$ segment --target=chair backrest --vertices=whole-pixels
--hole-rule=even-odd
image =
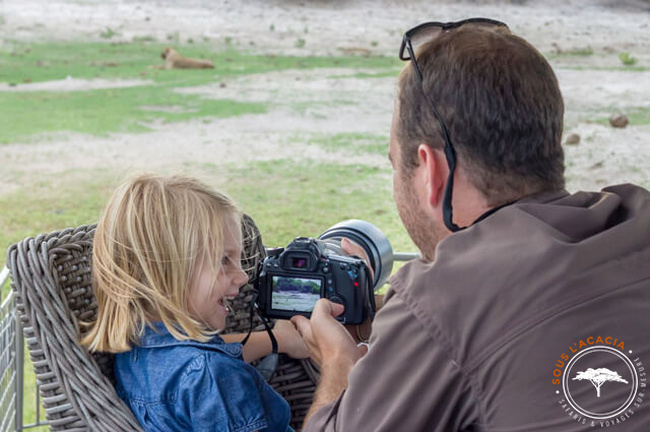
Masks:
[[[97,311],[97,304],[92,288],[91,272],[92,248],[95,224],[28,238],[10,247],[7,259],[12,278],[12,288],[17,293],[18,312],[40,389],[44,409],[51,431],[143,431],[129,409],[114,391],[113,354],[91,353],[79,344],[83,329],[78,323],[94,321]],[[276,372],[270,383],[289,403],[292,415],[291,427],[299,431],[311,404],[319,376],[318,367],[309,360],[297,360],[281,355]],[[244,240],[244,255],[243,264],[249,275],[249,282],[233,302],[233,313],[229,318],[225,332],[247,332],[250,325],[250,306],[253,296],[253,285],[258,263],[265,258],[265,250],[259,230],[251,218],[244,214],[243,224]],[[255,317],[254,326],[255,330],[264,329],[259,318]]]
[[[12,289],[17,293],[17,309],[38,382],[46,417],[51,431],[143,431],[130,410],[117,395],[113,386],[113,355],[99,353],[92,354],[78,343],[81,335],[79,321],[93,321],[97,312],[97,305],[92,289],[91,275],[92,243],[95,225],[89,225],[38,236],[10,246],[7,258],[12,280]]]

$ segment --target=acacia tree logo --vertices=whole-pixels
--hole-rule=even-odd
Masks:
[[[639,378],[637,369],[631,359],[621,350],[608,346],[598,345],[581,350],[569,360],[562,374],[562,391],[566,402],[576,413],[593,420],[609,421],[625,413],[635,401],[639,392]],[[618,386],[612,386],[602,398],[600,392],[602,385],[608,381],[622,383],[626,386],[619,386],[616,392],[611,390]],[[595,399],[593,394],[581,380],[588,380],[596,388],[597,396]],[[592,368],[593,365],[605,365],[612,369],[602,368]]]
[[[597,397],[600,397],[600,389],[603,384],[608,381],[615,382],[619,382],[623,383],[628,384],[628,381],[624,379],[616,372],[610,370],[606,368],[601,368],[597,369],[589,368],[586,371],[578,372],[576,376],[572,380],[581,380],[585,379],[590,381],[593,384],[597,391]]]

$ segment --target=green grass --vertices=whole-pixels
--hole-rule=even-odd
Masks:
[[[24,86],[26,82],[34,83],[68,78],[140,80],[143,84],[135,87],[73,92],[0,92],[0,143],[25,141],[30,135],[62,131],[70,131],[93,134],[105,134],[111,132],[142,132],[148,130],[147,124],[154,121],[172,122],[204,117],[224,117],[267,112],[265,104],[206,99],[199,96],[175,93],[173,88],[203,85],[219,82],[225,78],[290,69],[337,68],[351,68],[376,69],[378,73],[392,73],[398,59],[381,57],[300,57],[265,55],[252,55],[233,50],[214,52],[211,47],[194,44],[180,48],[183,55],[199,58],[209,58],[215,65],[215,69],[197,70],[150,70],[149,65],[163,64],[159,56],[164,44],[134,43],[52,43],[37,45],[17,44],[0,51],[0,81],[17,86]],[[157,106],[163,110],[147,111],[141,106]]]
[[[650,70],[650,67],[638,64],[637,59],[628,53],[618,53],[601,52],[595,53],[590,47],[579,48],[558,53],[554,52],[545,53],[544,56],[552,64],[556,61],[562,69],[585,71],[615,71],[638,72],[645,72]],[[555,64],[554,67],[559,67]]]
[[[211,46],[195,44],[180,47],[179,50],[184,56],[211,59],[216,69],[194,70],[159,70],[147,69],[151,65],[162,65],[160,54],[166,45],[140,42],[126,43],[77,43],[52,43],[36,45],[15,44],[13,49],[0,50],[0,82],[22,84],[27,77],[33,82],[62,79],[68,76],[75,78],[113,78],[130,79],[143,77],[161,83],[188,86],[212,82],[215,76],[223,77],[292,69],[335,68],[394,69],[403,63],[392,57],[300,57],[276,55],[252,55],[242,51],[228,50],[215,52]]]
[[[579,59],[585,59],[583,58],[594,56],[594,51],[589,47],[584,47],[582,48],[575,48],[575,49],[558,52],[557,51],[549,52],[545,53],[544,55],[548,61],[552,61],[560,59],[570,59],[574,58]]]
[[[146,69],[150,64],[159,62],[158,57],[164,45],[140,43],[52,43],[31,45],[15,43],[13,47],[0,50],[0,82],[21,83],[28,77],[32,82],[61,79],[70,75],[76,78],[105,78],[140,79],[143,72],[153,83],[137,87],[76,92],[0,92],[0,142],[12,142],[19,139],[28,140],[36,134],[69,130],[92,134],[105,134],[111,132],[139,132],[147,130],[146,124],[152,120],[183,121],[195,117],[207,118],[264,112],[264,105],[220,100],[205,100],[195,95],[183,95],[172,92],[173,88],[218,82],[224,77],[296,68],[361,68],[378,72],[393,71],[400,62],[394,58],[372,57],[298,57],[266,55],[262,56],[233,51],[214,52],[198,44],[181,48],[184,55],[195,57],[208,56],[215,64],[215,70],[170,71]],[[27,236],[96,221],[105,200],[117,182],[94,174],[72,171],[68,175],[90,179],[91,187],[84,181],[58,182],[54,185],[46,184],[0,196],[0,245],[6,246]],[[345,149],[355,152],[386,153],[387,137],[358,134],[340,134],[329,138],[324,134],[310,137],[310,142],[331,149]],[[144,111],[139,106],[181,107],[180,112]],[[293,228],[300,225],[288,215],[284,223],[292,226],[284,231],[298,235]],[[334,212],[320,228],[338,221]],[[332,179],[319,177],[326,185]],[[310,195],[303,186],[303,196]],[[358,208],[368,208],[362,201]],[[387,195],[385,201],[391,203],[391,197]],[[258,178],[260,184],[268,179]]]
[[[0,243],[6,247],[27,237],[62,229],[96,222],[108,198],[117,184],[117,180],[104,173],[95,171],[84,175],[71,172],[65,173],[60,177],[69,179],[56,184],[44,183],[31,188],[0,196]],[[6,249],[1,252],[0,266],[5,264]]]
[[[383,169],[364,166],[282,161],[250,163],[244,168],[205,164],[199,167],[200,177],[228,194],[258,222],[267,246],[283,246],[297,236],[316,236],[339,221],[347,219],[363,219],[375,224],[391,241],[395,250],[411,252],[415,249],[402,226],[392,199],[390,168]],[[87,172],[76,171],[63,174],[59,184],[44,183],[28,190],[22,190],[0,197],[0,244],[7,246],[30,236],[96,222],[108,198],[121,179],[117,175],[99,171]],[[0,266],[5,263],[5,250],[1,255]]]
[[[24,360],[23,386],[24,390],[23,397],[23,421],[25,425],[34,424],[37,422],[36,410],[37,405],[36,400],[36,376],[33,370],[33,366],[29,356],[29,352],[25,345],[24,352]],[[40,432],[45,432],[50,429],[46,426],[39,426],[41,427],[30,428],[29,431]],[[41,422],[45,421],[45,413],[43,408],[40,408],[39,415]]]
[[[328,164],[311,161],[295,162],[287,160],[254,163],[244,168],[236,168],[225,173],[222,167],[203,166],[205,174],[219,180],[218,186],[236,200],[244,210],[256,220],[267,246],[284,246],[298,236],[317,236],[332,225],[346,219],[364,219],[374,224],[387,235],[396,249],[410,251],[415,249],[402,226],[392,199],[391,177],[390,168],[382,169],[365,166]]]
[[[638,60],[627,52],[623,52],[619,54],[619,58],[622,63],[626,66],[632,66],[636,64]]]
[[[324,134],[314,135],[306,139],[306,143],[317,145],[327,150],[338,151],[343,151],[347,154],[357,155],[368,154],[385,155],[387,158],[389,137],[388,135],[365,134],[357,133],[339,133],[341,134],[328,135]]]
[[[0,129],[0,143],[10,143],[37,133],[69,131],[98,135],[113,132],[142,132],[150,130],[145,124],[159,119],[165,122],[182,121],[197,117],[225,117],[253,113],[263,113],[267,110],[263,104],[238,102],[229,100],[219,100],[203,99],[194,95],[182,95],[168,91],[151,90],[146,88],[135,87],[131,88],[112,89],[78,92],[36,92],[0,94],[0,116],[12,126]],[[180,108],[179,112],[151,111],[139,108],[143,106],[155,106],[173,108]]]
[[[646,107],[643,106],[639,107],[630,107],[626,108],[624,113],[628,118],[629,122],[629,126],[634,125],[632,126],[650,125],[650,109]],[[609,117],[600,117],[593,120],[596,122],[605,125],[609,126]],[[619,112],[620,108],[612,107],[607,110],[613,112]]]
[[[631,110],[627,110],[627,115],[631,125],[650,125],[650,109],[646,107],[638,107]]]

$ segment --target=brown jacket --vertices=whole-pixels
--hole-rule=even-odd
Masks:
[[[579,193],[571,195],[564,191],[527,198],[500,210],[483,221],[440,242],[434,263],[415,261],[406,265],[392,278],[386,304],[375,319],[369,353],[351,370],[348,389],[335,401],[315,413],[303,431],[374,432],[460,431],[541,432],[600,430],[650,432],[650,401],[646,401],[646,367],[650,367],[650,192],[629,184],[605,189],[602,193]]]

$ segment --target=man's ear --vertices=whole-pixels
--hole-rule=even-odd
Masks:
[[[432,149],[428,144],[420,144],[418,147],[418,156],[419,162],[424,169],[423,173],[428,203],[431,207],[435,208],[441,206],[443,201],[445,185],[449,170],[446,161],[443,151]]]

